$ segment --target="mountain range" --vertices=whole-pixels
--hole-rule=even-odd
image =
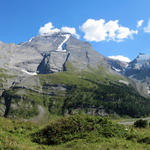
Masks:
[[[150,84],[149,80],[150,74],[150,55],[140,54],[132,62],[127,63],[105,57],[95,51],[89,43],[78,40],[69,33],[60,32],[49,35],[39,35],[30,39],[29,41],[18,44],[5,44],[0,41],[0,95],[1,93],[0,102],[0,116],[30,119],[36,121],[41,119],[50,113],[62,115],[66,114],[75,113],[81,111],[88,114],[101,115],[112,114],[127,115],[135,117],[140,116],[148,115],[150,112],[149,108],[150,104],[148,97],[150,93]]]
[[[128,63],[127,62],[123,62],[116,60],[108,59],[108,63],[110,64],[112,69],[120,73],[133,81],[134,81],[134,83],[139,92],[140,93],[145,96],[149,96],[150,94],[150,81],[149,83],[150,75],[150,55],[148,54],[139,53],[139,55],[132,61]]]

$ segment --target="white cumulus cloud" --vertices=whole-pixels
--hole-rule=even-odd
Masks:
[[[70,33],[76,37],[79,38],[81,37],[76,33],[76,29],[72,27],[62,27],[61,29],[55,28],[52,24],[52,22],[50,22],[44,25],[45,26],[40,27],[39,32],[39,34],[44,36],[45,35],[49,35],[60,32],[65,32]]]
[[[76,29],[72,27],[62,27],[61,30],[63,32],[71,33],[73,35],[77,38],[79,39],[81,37],[76,33]]]
[[[48,23],[44,25],[44,26],[39,29],[39,34],[42,35],[50,35],[57,32],[60,32],[60,30],[56,28],[55,29],[51,22]]]
[[[137,28],[141,27],[143,24],[144,20],[139,20],[137,23]]]
[[[107,56],[112,59],[121,61],[126,62],[130,62],[131,60],[127,57],[120,55],[116,55],[118,56]]]
[[[125,40],[123,39],[132,38],[133,36],[133,34],[138,34],[138,31],[136,30],[130,30],[129,28],[119,25],[119,21],[118,20],[112,21],[114,20],[111,20],[107,22],[106,23],[104,19],[97,20],[91,19],[89,19],[79,28],[85,33],[84,38],[88,41],[93,41],[98,42],[106,40],[108,41],[110,40],[117,41],[119,42]]]
[[[132,39],[133,38],[133,34],[138,34],[138,31],[136,30],[130,30],[130,29],[126,27],[122,27],[122,26],[118,28],[118,33],[116,35],[116,40],[119,41],[124,41],[122,40],[130,37]]]
[[[150,18],[147,25],[144,29],[144,32],[150,33]]]

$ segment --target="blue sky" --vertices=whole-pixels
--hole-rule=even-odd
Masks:
[[[90,42],[94,48],[96,50],[105,56],[111,56],[122,55],[131,59],[133,59],[137,56],[139,52],[150,54],[150,32],[148,27],[148,23],[150,16],[150,10],[149,8],[150,4],[150,0],[84,0],[1,0],[0,7],[0,41],[7,43],[18,43],[26,41],[30,39],[30,38],[39,34],[39,29],[46,24],[51,22],[54,27],[59,29],[63,27],[71,27],[76,29],[76,33],[79,35],[81,40]],[[137,22],[141,20],[144,21],[141,26],[137,28]],[[110,24],[105,32],[101,31],[106,28],[106,24]],[[113,27],[110,25],[115,25],[118,27],[112,31]],[[110,35],[109,36],[110,32],[115,33],[115,35]],[[127,35],[124,30],[128,32]],[[93,21],[87,20],[89,19]],[[101,26],[101,28],[98,27]]]

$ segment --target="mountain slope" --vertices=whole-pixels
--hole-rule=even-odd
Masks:
[[[17,45],[13,44],[0,44],[1,61],[0,68],[6,68],[1,70],[2,77],[1,84],[0,115],[7,117],[24,118],[29,119],[39,115],[39,106],[53,114],[61,115],[74,113],[82,111],[87,114],[100,115],[112,114],[129,115],[133,117],[144,116],[150,114],[149,107],[150,105],[149,100],[139,95],[137,91],[132,87],[127,79],[119,74],[116,74],[111,68],[107,62],[105,57],[94,51],[89,43],[80,41],[69,34],[62,32],[48,36],[38,36],[33,38],[29,41]]]

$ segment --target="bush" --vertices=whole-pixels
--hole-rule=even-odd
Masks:
[[[144,138],[143,138],[138,141],[139,143],[143,143],[150,144],[150,137],[146,137]]]
[[[149,121],[145,120],[139,119],[141,120],[138,120],[134,122],[134,126],[138,128],[146,128],[148,126],[148,122]]]
[[[38,143],[43,144],[49,145],[58,144],[77,139],[87,138],[93,134],[96,136],[111,137],[122,137],[126,136],[126,132],[127,132],[123,126],[117,124],[113,124],[110,120],[106,118],[90,116],[78,115],[73,115],[71,116],[62,118],[62,119],[55,121],[57,122],[52,123],[42,130],[32,135],[33,137],[33,141]]]

